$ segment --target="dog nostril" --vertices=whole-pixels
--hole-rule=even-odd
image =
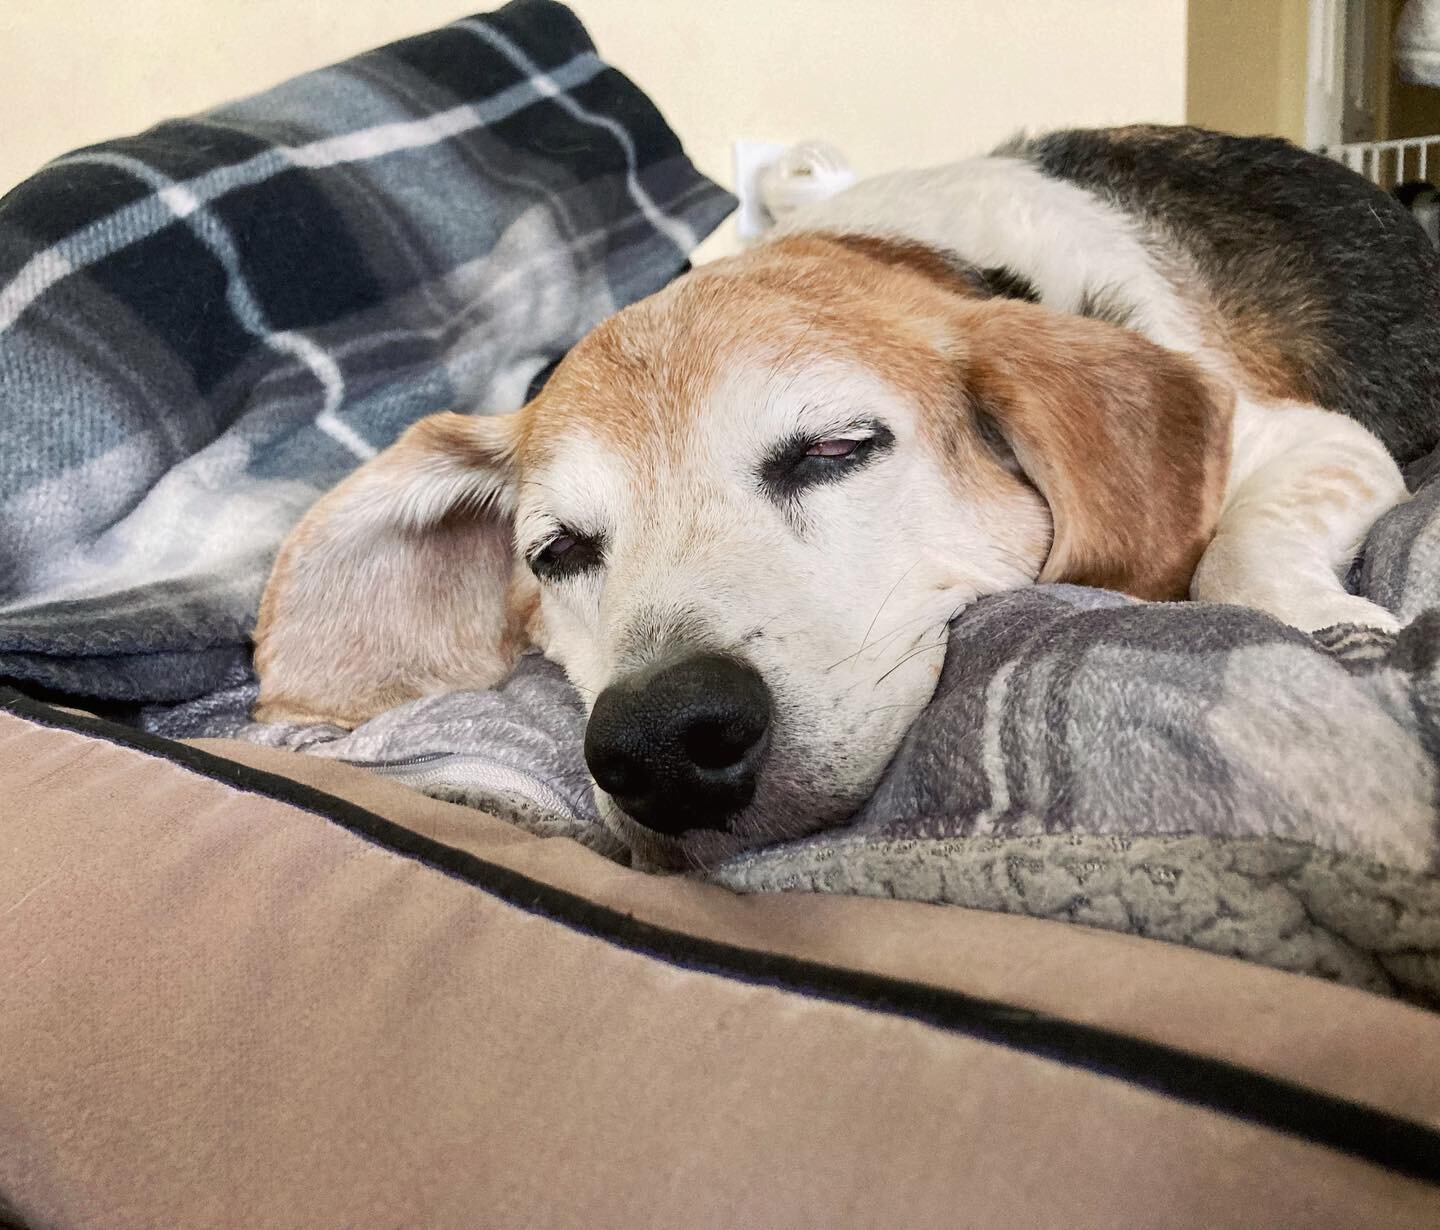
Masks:
[[[741,760],[758,739],[756,733],[744,728],[744,724],[731,721],[703,720],[691,725],[683,737],[684,749],[691,762],[700,768],[716,770],[728,768]]]
[[[640,764],[624,756],[612,755],[602,760],[598,759],[591,765],[591,771],[596,781],[606,792],[616,796],[622,796],[639,793],[649,784],[649,776]]]

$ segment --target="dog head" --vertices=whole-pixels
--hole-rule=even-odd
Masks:
[[[860,806],[932,692],[944,658],[948,622],[974,599],[1039,580],[1098,584],[1149,598],[1182,597],[1218,514],[1228,452],[1228,396],[1191,363],[1124,330],[1014,301],[985,299],[960,271],[924,248],[872,239],[814,236],[790,238],[700,270],[605,322],[571,351],[536,400],[512,416],[427,418],[316,504],[281,550],[256,633],[262,717],[355,723],[417,694],[494,684],[528,643],[562,664],[590,708],[585,749],[605,821],[650,864],[701,863],[841,821]]]

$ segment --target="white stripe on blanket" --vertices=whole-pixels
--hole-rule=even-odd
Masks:
[[[609,117],[595,114],[569,98],[555,76],[546,73],[517,46],[493,27],[477,20],[457,21],[456,26],[477,36],[504,55],[524,73],[545,97],[553,98],[562,108],[581,121],[609,132],[621,147],[627,162],[626,179],[627,189],[653,227],[668,237],[682,253],[689,254],[698,245],[698,238],[690,227],[666,215],[640,185],[637,175],[638,158],[630,134]]]
[[[137,178],[156,191],[157,198],[179,218],[222,266],[226,277],[226,297],[238,323],[270,349],[298,360],[312,373],[322,390],[322,406],[315,420],[316,426],[357,458],[368,459],[376,455],[377,449],[336,416],[345,396],[344,378],[337,363],[324,349],[299,332],[273,330],[243,274],[240,256],[230,232],[191,190],[137,159],[111,152],[73,154],[67,161],[78,163],[93,163],[111,166]]]

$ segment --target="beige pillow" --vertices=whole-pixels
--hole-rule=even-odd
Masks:
[[[741,897],[712,886],[629,872],[568,841],[532,838],[486,815],[423,797],[357,769],[243,744],[176,745],[11,697],[0,711],[0,1201],[31,1227],[869,1226],[1434,1226],[1440,1223],[1440,1016],[1357,991],[1159,943],[1029,919],[895,902],[800,895]]]

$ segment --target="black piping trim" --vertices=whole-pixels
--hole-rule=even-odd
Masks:
[[[394,853],[413,858],[521,909],[603,941],[690,970],[901,1017],[1078,1068],[1330,1148],[1418,1180],[1440,1186],[1440,1130],[1223,1060],[1005,1003],[911,981],[736,946],[653,925],[422,836],[347,801],[277,775],[259,771],[194,748],[101,720],[63,712],[0,686],[0,708],[38,725],[67,730],[138,750],[244,792],[264,796],[322,817]]]

